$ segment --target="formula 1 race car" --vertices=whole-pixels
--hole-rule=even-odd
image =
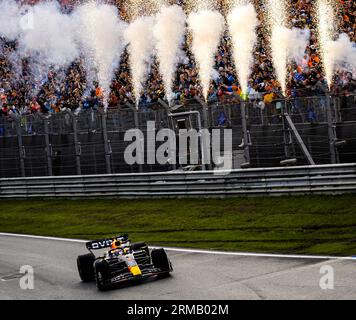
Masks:
[[[149,277],[155,276],[159,278],[167,277],[173,270],[172,265],[164,249],[157,249],[149,250],[148,246],[144,243],[131,243],[127,234],[110,239],[106,239],[89,242],[85,245],[90,253],[85,255],[78,256],[77,261],[78,272],[82,281],[87,282],[95,281],[98,289],[103,290],[108,289],[117,284],[145,279]],[[106,249],[111,249],[104,252],[103,256],[97,257],[94,255],[93,250]]]

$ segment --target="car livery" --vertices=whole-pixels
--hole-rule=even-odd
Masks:
[[[105,239],[87,242],[86,247],[90,253],[85,255],[78,256],[77,261],[77,265],[80,278],[84,282],[88,282],[95,281],[98,289],[103,290],[113,287],[114,285],[130,281],[136,281],[155,276],[158,278],[167,277],[173,270],[172,265],[164,249],[156,249],[150,250],[146,243],[131,243],[127,234],[110,239]],[[93,251],[101,250],[99,249],[110,249],[101,256],[96,257]]]

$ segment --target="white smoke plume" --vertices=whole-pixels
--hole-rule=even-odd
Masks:
[[[79,49],[76,43],[73,25],[72,16],[61,13],[59,4],[55,2],[43,2],[31,7],[26,14],[21,19],[32,22],[22,29],[20,36],[18,40],[19,46],[17,51],[20,57],[26,57],[30,58],[30,64],[32,88],[32,96],[36,95],[40,88],[47,79],[47,74],[51,67],[53,70],[66,69],[79,55]]]
[[[125,38],[128,43],[128,48],[133,90],[136,101],[136,107],[138,107],[143,90],[145,81],[146,81],[152,64],[155,51],[155,39],[153,31],[155,21],[153,17],[144,16],[138,18],[129,25],[124,34]]]
[[[310,40],[310,30],[308,29],[304,29],[292,28],[294,29],[289,29],[287,33],[288,35],[288,52],[287,57],[288,61],[293,61],[299,64],[302,62],[305,52]]]
[[[0,11],[2,16],[0,20],[0,35],[8,40],[12,41],[18,38],[21,31],[20,22],[21,14],[21,10],[19,5],[15,1],[3,0],[0,3]]]
[[[233,8],[227,18],[228,25],[230,34],[232,39],[233,55],[235,65],[243,93],[246,94],[248,86],[248,81],[253,64],[253,51],[257,41],[256,29],[259,24],[256,10],[252,4],[248,4],[244,5],[239,5]]]
[[[97,79],[102,90],[105,109],[107,108],[108,98],[113,77],[114,77],[115,68],[119,65],[120,59],[126,44],[124,40],[124,32],[127,26],[119,17],[117,8],[114,6],[96,3],[92,1],[78,7],[72,15],[77,23],[77,36],[85,58],[85,66],[87,74],[87,78],[88,82],[92,82],[93,79]],[[89,83],[89,87],[93,84]]]
[[[11,81],[12,85],[16,85],[18,82],[22,80],[22,78],[21,76],[23,71],[22,68],[22,62],[21,58],[17,53],[16,51],[12,51],[6,58],[9,62],[11,66]]]
[[[271,47],[273,64],[277,78],[281,86],[282,92],[286,96],[287,82],[287,74],[288,62],[293,60],[297,62],[302,59],[308,43],[309,37],[309,32],[304,30],[296,29],[297,28],[291,29],[287,28],[288,23],[287,2],[284,0],[266,0],[267,11],[266,9],[267,16],[271,30]]]
[[[333,59],[329,56],[330,46],[335,38],[337,31],[337,23],[336,16],[334,8],[332,1],[328,0],[317,0],[315,5],[316,7],[317,22],[318,40],[320,51],[321,58],[325,75],[326,80],[330,89],[333,80],[334,68],[334,64]]]
[[[327,54],[330,61],[330,70],[331,76],[337,71],[343,70],[344,71],[348,71],[352,73],[356,72],[356,48],[354,43],[350,41],[350,39],[347,34],[341,34],[336,41],[330,41],[326,43],[326,48]]]
[[[14,1],[8,0],[0,3],[0,11],[3,16],[0,22],[0,34],[9,41],[17,40],[18,44],[17,51],[11,55],[11,60],[20,62],[22,58],[28,58],[30,63],[32,90],[30,94],[35,95],[46,80],[49,69],[64,69],[79,56],[79,49],[76,43],[74,33],[73,21],[71,16],[66,14],[61,13],[60,7],[57,2],[45,2],[39,3],[34,6],[20,6]],[[21,68],[13,67],[13,72],[21,73]],[[14,74],[13,79],[21,79],[21,74]]]
[[[224,31],[225,25],[223,16],[218,11],[212,10],[203,10],[191,13],[188,18],[188,27],[192,34],[192,49],[199,71],[199,75],[204,98],[207,100],[209,90],[210,82],[214,74],[214,69],[215,55],[218,49],[219,43]]]
[[[22,31],[19,41],[19,50],[25,55],[36,55],[42,64],[54,65],[58,67],[63,67],[67,66],[79,56],[79,49],[76,44],[73,24],[71,15],[61,13],[59,4],[55,2],[45,2],[35,5],[26,15],[32,15],[33,21],[33,26]]]
[[[287,66],[288,62],[294,61],[298,63],[302,60],[307,46],[308,45],[310,33],[307,29],[304,30],[295,28],[291,29],[281,26],[275,26],[272,30],[271,43],[273,62],[276,74],[282,88],[282,92],[285,96],[286,90],[287,70]]]
[[[174,80],[174,77],[177,65],[184,55],[182,48],[184,41],[186,16],[182,8],[177,5],[171,6],[163,6],[161,10],[157,15],[156,19],[156,23],[153,30],[156,41],[157,56],[159,61],[159,66],[165,88],[166,96],[169,103],[171,102],[173,93],[172,92],[172,88]]]

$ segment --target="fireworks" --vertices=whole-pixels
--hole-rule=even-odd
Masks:
[[[267,13],[268,20],[271,32],[271,47],[273,63],[275,69],[276,75],[281,86],[282,92],[285,96],[286,92],[287,64],[287,52],[286,33],[284,32],[286,29],[286,6],[284,0],[267,0],[267,4],[268,8]]]
[[[169,2],[166,0],[129,0],[125,1],[125,6],[128,16],[129,20],[132,21],[140,17],[145,16],[151,16],[157,13],[163,5],[167,4]]]
[[[175,72],[179,64],[187,58],[183,52],[184,42],[187,38],[188,58],[193,54],[199,73],[199,78],[201,90],[206,100],[212,90],[217,90],[211,86],[211,80],[218,77],[216,57],[224,60],[223,65],[218,67],[230,75],[234,86],[240,85],[243,93],[247,94],[249,81],[256,80],[256,75],[251,75],[254,70],[254,48],[258,42],[260,52],[255,53],[260,61],[259,53],[263,54],[262,62],[265,63],[265,39],[269,39],[274,70],[283,94],[287,94],[288,66],[289,61],[295,61],[302,73],[308,66],[308,55],[302,62],[309,39],[309,31],[293,28],[289,18],[289,0],[184,0],[182,6],[187,14],[176,4],[176,0],[122,0],[120,15],[128,22],[128,26],[115,18],[119,13],[116,6],[102,5],[96,0],[76,7],[71,15],[61,12],[57,3],[56,16],[67,22],[61,23],[50,21],[41,30],[30,28],[22,31],[19,27],[24,18],[23,13],[15,2],[0,0],[0,6],[5,13],[3,21],[0,21],[0,35],[10,40],[16,40],[19,44],[16,53],[20,59],[23,55],[22,49],[32,60],[40,51],[44,52],[42,62],[60,67],[70,65],[74,60],[82,58],[86,73],[88,86],[98,81],[104,92],[105,100],[108,100],[111,82],[120,61],[122,51],[127,48],[134,95],[138,104],[145,89],[152,64],[158,60],[167,99],[174,99],[174,90]],[[334,72],[338,70],[347,70],[355,73],[356,57],[354,44],[347,34],[341,34],[337,40],[336,0],[316,0],[314,19],[318,31],[319,51],[327,83],[331,86]],[[64,30],[57,27],[49,28],[57,23],[78,32],[64,32],[68,37],[51,35]],[[231,74],[231,59],[235,63],[238,82]],[[270,77],[269,64],[266,81],[274,84]],[[225,52],[231,43],[232,53]],[[223,50],[218,51],[220,43],[224,45]],[[225,32],[227,23],[230,36]],[[64,63],[57,58],[66,58]],[[35,11],[40,5],[33,6]],[[225,34],[224,41],[220,40]],[[90,10],[83,9],[90,6]],[[173,11],[167,9],[175,7]],[[32,40],[35,35],[37,40]],[[225,47],[226,42],[230,43]]]
[[[334,70],[332,58],[330,54],[330,45],[334,38],[336,33],[336,19],[334,14],[335,10],[330,0],[317,0],[317,4],[316,9],[317,13],[316,17],[318,29],[319,44],[321,52],[321,57],[325,74],[326,80],[330,89],[333,77],[333,70]]]
[[[214,59],[217,52],[220,41],[224,31],[224,20],[222,15],[216,10],[204,9],[190,14],[188,18],[188,26],[192,36],[192,50],[198,67],[200,80],[204,98],[207,102],[210,82],[214,76]]]
[[[212,0],[187,0],[185,6],[187,13],[195,12],[205,10],[214,10],[218,9],[218,7],[216,1]]]
[[[244,95],[247,95],[248,80],[251,73],[253,62],[253,50],[257,41],[256,29],[258,24],[257,14],[252,4],[239,4],[247,1],[240,0],[238,5],[232,9],[227,18],[230,35],[231,33],[234,60],[241,85],[241,88]]]
[[[154,34],[156,42],[156,47],[157,57],[159,61],[159,67],[164,85],[165,89],[166,97],[169,103],[173,100],[173,86],[176,69],[179,63],[185,57],[182,48],[184,43],[185,29],[186,16],[182,8],[176,5],[171,6],[163,6],[156,18],[156,23],[154,29]]]

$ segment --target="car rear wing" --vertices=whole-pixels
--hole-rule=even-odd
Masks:
[[[113,237],[115,238],[110,238],[88,242],[87,241],[86,246],[89,251],[94,250],[96,250],[110,248],[114,241],[115,240],[121,241],[122,242],[126,242],[129,240],[128,235],[122,235],[124,236]]]

